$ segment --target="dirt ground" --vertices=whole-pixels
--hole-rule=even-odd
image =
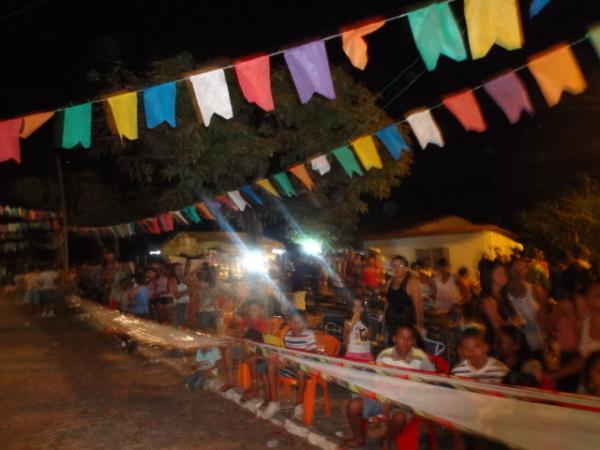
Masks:
[[[211,450],[266,449],[268,440],[277,439],[279,449],[309,449],[314,447],[266,421],[259,419],[232,403],[208,391],[189,392],[184,388],[181,376],[168,367],[150,362],[138,355],[127,353],[116,345],[115,341],[65,318],[34,318],[20,311],[19,301],[0,297],[0,412],[0,449],[144,449],[194,449]]]

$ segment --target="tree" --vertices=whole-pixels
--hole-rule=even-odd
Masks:
[[[174,130],[164,124],[151,131],[140,125],[140,139],[124,145],[113,135],[96,136],[96,142],[102,144],[96,155],[110,153],[117,157],[119,170],[136,189],[136,196],[149,206],[148,214],[176,208],[235,189],[261,178],[272,175],[293,163],[304,162],[308,158],[331,150],[362,134],[371,133],[394,121],[376,103],[376,96],[337,66],[332,68],[337,97],[334,101],[315,96],[306,106],[300,104],[287,69],[275,63],[271,70],[272,88],[276,107],[274,112],[266,113],[242,99],[232,71],[226,71],[235,117],[227,121],[213,115],[209,128],[200,123],[190,91],[178,88],[177,126]],[[311,194],[289,174],[298,196],[280,201],[268,200],[266,205],[252,208],[242,213],[226,213],[227,219],[243,229],[260,234],[264,223],[280,225],[293,234],[308,232],[338,240],[354,228],[360,215],[368,210],[364,198],[367,194],[379,199],[389,196],[391,191],[409,171],[412,156],[406,154],[396,163],[384,151],[380,152],[384,160],[384,168],[370,170],[362,177],[349,178],[332,160],[332,172],[323,177],[308,169],[317,187]],[[154,63],[147,72],[139,75],[124,69],[116,71],[110,78],[113,90],[163,82],[194,69],[197,65],[189,54],[181,54],[167,60]],[[269,195],[255,188],[264,199],[269,199]]]
[[[584,245],[588,247],[596,254],[600,251],[600,184],[597,179],[586,176],[572,188],[568,189],[556,199],[540,203],[532,210],[522,213],[520,217],[520,222],[533,241],[538,242],[545,241],[558,248],[571,250],[575,245]]]

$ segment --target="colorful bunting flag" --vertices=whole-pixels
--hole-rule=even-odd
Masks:
[[[23,118],[23,124],[20,134],[20,138],[25,139],[31,136],[38,129],[51,118],[54,116],[55,112],[44,112],[28,115]]]
[[[189,223],[179,211],[171,211],[170,215],[171,214],[173,218],[173,219],[180,223],[180,224],[188,226],[190,225]]]
[[[364,38],[365,36],[374,32],[383,27],[385,23],[385,19],[371,19],[367,21],[356,24],[351,27],[344,27],[342,30],[342,44],[343,50],[351,62],[353,66],[361,70],[364,70],[368,62],[367,43]]]
[[[19,135],[22,127],[23,120],[21,117],[0,122],[0,162],[14,160],[17,164],[21,164],[21,155]]]
[[[322,176],[328,173],[331,169],[330,163],[325,155],[320,156],[316,157],[311,160],[311,166],[312,170],[316,171]]]
[[[130,140],[136,140],[138,136],[137,109],[137,92],[130,92],[107,98],[107,102],[110,107],[117,132],[120,138],[126,137]]]
[[[350,147],[346,145],[338,148],[334,149],[332,153],[341,165],[346,173],[349,177],[353,177],[354,174],[363,175],[363,173]]]
[[[325,44],[323,40],[319,40],[307,44],[289,49],[284,51],[284,56],[300,98],[301,103],[305,104],[309,101],[314,93],[318,93],[330,99],[335,99],[335,93],[330,71],[328,59]]]
[[[399,160],[401,155],[401,151],[410,149],[410,147],[405,141],[402,135],[399,131],[396,125],[391,125],[377,132],[376,131],[376,135],[381,141],[388,150],[391,156],[395,160]]]
[[[442,101],[443,105],[451,112],[467,131],[473,131],[482,132],[488,129],[479,104],[472,89],[468,89],[460,92],[445,96]]]
[[[286,173],[284,172],[278,172],[273,177],[282,190],[285,196],[290,197],[295,196],[296,193]]]
[[[600,58],[600,24],[592,27],[588,30],[588,37],[590,40],[599,58]]]
[[[198,213],[198,211],[194,205],[183,208],[183,209],[179,210],[184,214],[184,217],[188,218],[192,223],[197,224],[201,222],[203,222],[202,221]]]
[[[223,69],[216,70],[196,75],[190,77],[197,103],[201,113],[204,125],[208,128],[213,114],[217,114],[226,119],[231,119],[233,116],[233,112],[225,76]]]
[[[279,193],[276,190],[272,185],[268,179],[261,179],[256,182],[256,184],[257,184],[268,192],[272,195],[276,197],[280,197]]]
[[[246,207],[250,207],[249,203],[246,202],[246,201],[241,195],[239,191],[229,191],[228,195],[232,201],[239,210],[243,212],[244,211]]]
[[[222,194],[215,196],[215,200],[216,200],[226,206],[230,209],[234,211],[240,211],[236,204],[232,202],[228,196]]]
[[[472,58],[477,59],[485,57],[495,43],[508,50],[515,50],[521,48],[524,42],[518,0],[465,0],[464,9]]]
[[[351,142],[351,144],[359,158],[363,166],[367,171],[373,168],[381,169],[383,165],[372,136],[368,135],[357,139]]]
[[[313,191],[314,187],[314,183],[308,173],[304,164],[300,164],[293,166],[288,169],[295,177],[299,179],[302,183],[309,191]]]
[[[215,219],[213,215],[204,203],[198,203],[197,202],[196,207],[203,217],[207,219],[208,220],[212,220],[214,221]]]
[[[526,111],[530,116],[534,114],[534,110],[529,95],[523,82],[514,71],[509,71],[485,83],[484,88],[488,94],[498,105],[503,110],[511,124],[518,122],[523,111]]]
[[[541,12],[550,2],[552,0],[532,0],[532,2],[529,9],[529,17],[531,18],[535,16]]]
[[[445,143],[442,134],[429,109],[410,113],[406,118],[412,129],[422,149],[425,149],[428,144],[434,144],[444,148]]]
[[[235,71],[243,94],[247,101],[255,104],[265,111],[269,112],[274,110],[274,103],[271,90],[270,71],[270,60],[268,56],[264,55],[252,59],[239,61],[235,63]]]
[[[560,100],[563,90],[575,95],[585,92],[587,85],[576,59],[571,48],[568,44],[560,44],[545,52],[529,59],[528,66],[530,70],[537,82],[549,106],[551,107],[557,104]]]
[[[147,128],[152,129],[166,121],[172,128],[176,127],[176,82],[169,82],[148,88],[143,91],[144,110],[145,114]]]
[[[60,145],[62,148],[71,149],[80,144],[85,148],[90,148],[91,144],[91,134],[92,106],[91,102],[63,109],[63,124],[62,135],[60,139]]]
[[[250,185],[248,185],[241,188],[241,191],[249,197],[254,203],[258,205],[262,205],[263,201],[261,197],[256,193]]]
[[[171,232],[174,230],[174,226],[173,219],[170,214],[166,213],[164,213],[158,217],[160,224],[165,233],[166,232]]]
[[[429,71],[434,70],[441,55],[445,55],[450,58],[456,61],[464,61],[467,57],[467,55],[459,28],[451,9],[449,3],[432,3],[432,4],[418,10],[408,13],[408,19],[416,45],[426,66]]]

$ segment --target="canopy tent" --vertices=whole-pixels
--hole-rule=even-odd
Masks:
[[[199,256],[204,254],[211,250],[218,250],[233,255],[241,255],[245,249],[260,249],[270,255],[275,249],[280,250],[286,249],[281,242],[264,237],[255,237],[245,233],[209,232],[181,232],[176,234],[165,242],[161,248],[162,254],[166,257],[185,255],[191,257]]]

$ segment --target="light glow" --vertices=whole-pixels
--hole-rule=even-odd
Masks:
[[[267,273],[267,260],[263,252],[259,250],[250,250],[245,253],[243,257],[242,264],[243,268],[248,272],[253,273]]]
[[[317,256],[321,255],[322,251],[322,243],[314,239],[305,239],[300,242],[301,247],[303,252],[310,256]]]

